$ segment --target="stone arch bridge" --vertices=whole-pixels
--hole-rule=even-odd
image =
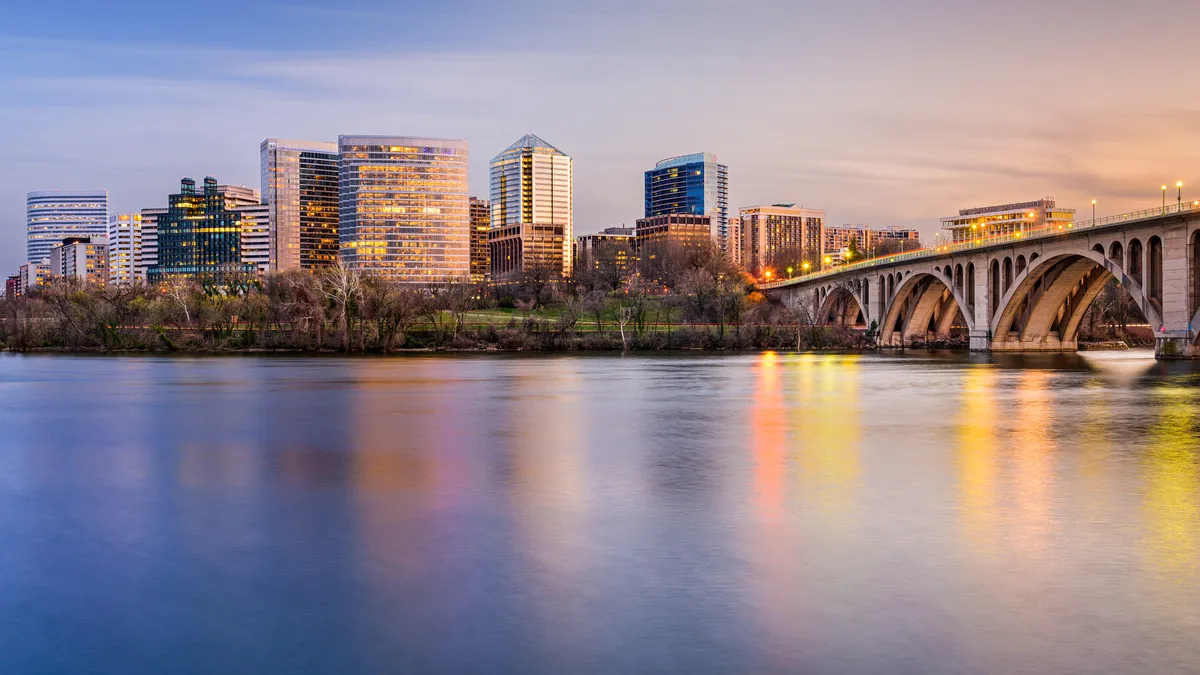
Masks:
[[[764,285],[763,291],[819,323],[877,326],[880,345],[900,347],[948,337],[953,324],[966,325],[973,351],[1075,351],[1081,320],[1108,280],[1116,278],[1140,307],[1156,335],[1156,355],[1161,358],[1200,356],[1195,327],[1200,325],[1200,204],[1191,203],[1077,223],[1064,229],[1040,230],[889,256]]]

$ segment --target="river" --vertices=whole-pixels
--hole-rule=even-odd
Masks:
[[[409,356],[393,358],[0,356],[0,673],[1195,673],[1200,650],[1200,363],[1157,363],[1145,352],[1029,357],[910,353],[903,355],[665,355]]]

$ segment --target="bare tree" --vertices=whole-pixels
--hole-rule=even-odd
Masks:
[[[325,296],[333,306],[343,332],[343,347],[348,353],[351,349],[351,322],[354,313],[361,304],[362,296],[362,278],[358,272],[347,268],[340,263],[325,269],[321,276],[322,283],[321,287]]]

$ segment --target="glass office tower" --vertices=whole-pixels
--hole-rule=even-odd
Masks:
[[[68,237],[105,237],[108,224],[107,190],[82,191],[54,190],[27,193],[27,261],[41,263],[49,260],[51,249]]]
[[[490,166],[491,218],[492,229],[489,235],[492,277],[497,279],[529,270],[531,265],[550,266],[558,275],[569,276],[573,267],[573,171],[572,158],[535,135],[527,134],[492,159]]]
[[[463,140],[384,136],[339,136],[339,222],[340,260],[350,269],[404,283],[426,283],[469,277],[468,144]]]
[[[727,245],[728,233],[728,167],[719,163],[713,153],[697,153],[662,160],[651,170],[645,172],[645,218],[674,214],[705,215],[710,216],[713,239],[724,251]]]
[[[268,205],[270,228],[269,264],[271,271],[284,271],[296,269],[314,270],[333,265],[338,259],[339,243],[338,224],[339,214],[338,191],[338,145],[334,143],[288,140],[270,138],[263,141],[260,147],[261,184],[263,203]]]
[[[251,188],[218,185],[215,178],[206,177],[199,193],[195,182],[191,177],[182,179],[180,193],[170,196],[167,212],[157,218],[158,263],[148,269],[148,280],[153,283],[172,277],[224,279],[233,275],[258,273],[257,266],[243,263],[241,207],[259,207],[259,193]]]

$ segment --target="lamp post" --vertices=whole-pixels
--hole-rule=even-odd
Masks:
[[[1177,202],[1178,206],[1177,207],[1178,211],[1182,211],[1182,204],[1181,195],[1182,181],[1177,181],[1176,188],[1177,186]]]
[[[1161,187],[1162,193],[1162,210],[1164,214],[1166,213],[1165,204],[1165,195],[1167,187],[1164,183]]]
[[[1097,200],[1093,199],[1091,202],[1092,208],[1092,224],[1094,227],[1096,217],[1095,213]]]

